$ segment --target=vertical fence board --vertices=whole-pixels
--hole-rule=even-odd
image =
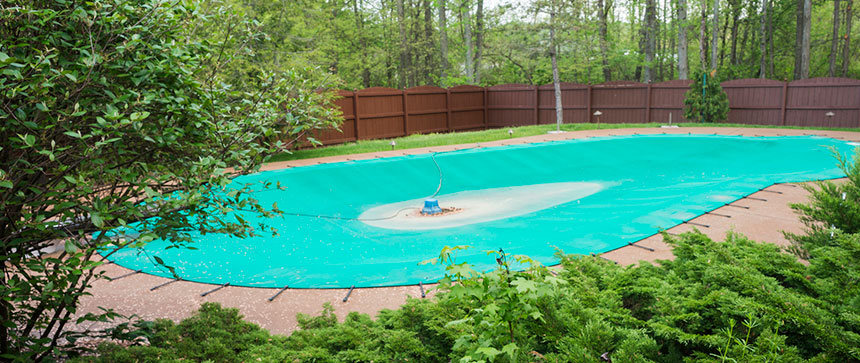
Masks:
[[[488,88],[488,121],[487,123],[488,127],[500,127],[533,125],[537,123],[536,115],[535,92],[535,86],[520,84],[506,84],[504,85],[493,86]]]
[[[462,86],[454,87],[450,89],[451,97],[451,109],[452,113],[451,126],[451,131],[470,130],[480,129],[484,127],[484,89],[481,87],[464,85]]]
[[[662,82],[651,85],[650,116],[650,122],[667,123],[670,121],[670,114],[672,123],[691,122],[683,117],[683,101],[692,81],[688,80],[675,80],[671,81]]]
[[[729,123],[775,125],[782,125],[782,115],[784,82],[762,79],[741,79],[725,82],[721,84],[728,97],[730,110],[727,120]]]
[[[448,122],[449,107],[448,104],[448,90],[439,87],[423,86],[406,89],[406,115],[408,118],[406,134],[441,132],[445,132],[450,130]]]
[[[560,83],[562,94],[563,123],[579,123],[588,122],[588,109],[587,105],[588,99],[588,86],[583,84],[571,83]],[[541,94],[539,108],[539,119],[541,124],[556,124],[555,92],[553,83],[538,87]]]
[[[860,80],[841,78],[814,78],[789,82],[787,88],[786,125],[795,126],[850,127],[858,127],[857,121],[858,117],[857,110],[860,106]]]
[[[618,81],[614,81],[592,86],[592,109],[602,113],[601,120],[602,123],[643,123],[646,119],[645,115],[646,111],[644,104],[647,98],[647,85],[638,82]]]

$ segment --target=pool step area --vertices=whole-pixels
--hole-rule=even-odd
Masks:
[[[790,244],[785,238],[782,232],[802,233],[802,225],[798,220],[797,214],[789,207],[790,203],[805,202],[810,194],[798,184],[775,184],[751,195],[693,219],[687,223],[683,223],[667,230],[671,236],[697,230],[714,240],[723,241],[729,232],[736,232],[746,236],[751,236],[756,241],[773,243],[784,247]],[[662,234],[657,234],[636,242],[635,245],[652,248],[653,252],[632,246],[626,246],[600,255],[622,265],[630,265],[643,261],[670,260],[674,258],[671,247],[663,242]]]

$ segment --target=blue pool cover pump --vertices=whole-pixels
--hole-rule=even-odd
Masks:
[[[424,201],[424,206],[422,210],[421,211],[422,214],[428,214],[430,215],[440,213],[442,212],[442,209],[439,207],[438,200],[434,198],[429,198]]]

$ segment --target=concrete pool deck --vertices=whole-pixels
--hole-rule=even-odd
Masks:
[[[410,298],[422,298],[419,286],[364,288],[353,290],[347,302],[343,301],[348,289],[286,289],[273,302],[267,301],[280,289],[234,287],[229,286],[202,297],[202,293],[215,289],[217,285],[180,281],[150,290],[172,280],[141,273],[127,275],[133,271],[113,264],[100,267],[108,277],[128,276],[113,281],[97,280],[88,291],[93,295],[82,298],[77,315],[100,311],[99,307],[109,308],[123,315],[135,315],[147,320],[166,318],[177,321],[192,315],[203,302],[220,302],[223,306],[238,308],[247,321],[253,322],[274,333],[287,334],[297,329],[296,313],[315,315],[320,313],[324,303],[331,303],[341,321],[350,311],[374,315],[382,309],[396,309]],[[788,245],[781,231],[800,232],[803,226],[788,204],[807,201],[808,192],[796,184],[777,184],[668,230],[674,234],[697,229],[714,239],[722,240],[728,231],[735,231],[755,240]],[[307,165],[369,159],[480,147],[490,147],[604,136],[643,134],[712,134],[746,136],[792,136],[815,135],[860,142],[860,132],[782,129],[710,127],[664,128],[647,128],[591,130],[541,135],[474,144],[454,145],[338,156],[272,163],[264,166],[264,171]],[[622,265],[672,258],[671,247],[664,243],[660,234],[636,242],[636,246],[627,246],[599,255]],[[425,292],[433,287],[424,285]],[[431,297],[434,292],[428,291],[427,298]],[[637,246],[648,247],[651,251]]]

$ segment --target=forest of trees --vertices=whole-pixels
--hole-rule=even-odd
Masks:
[[[403,88],[421,85],[451,86],[463,84],[492,85],[506,83],[548,84],[553,80],[552,54],[556,54],[560,81],[586,83],[625,80],[651,82],[689,78],[696,71],[717,69],[719,79],[762,78],[788,80],[815,77],[860,77],[860,64],[851,61],[856,55],[855,0],[589,0],[583,1],[559,0],[419,0],[224,0],[253,20],[268,37],[255,45],[257,66],[244,71],[311,64],[334,72],[349,89],[382,86]]]

